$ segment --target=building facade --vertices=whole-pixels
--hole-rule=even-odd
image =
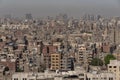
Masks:
[[[110,63],[108,65],[108,71],[114,73],[115,75],[116,80],[120,80],[120,61],[116,60],[110,60]]]

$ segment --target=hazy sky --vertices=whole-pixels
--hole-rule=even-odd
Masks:
[[[68,15],[77,17],[83,15],[85,13],[96,14],[100,14],[106,16],[120,16],[120,0],[0,0],[0,16],[2,16],[6,14],[11,14],[15,16],[24,16],[24,14],[28,13],[32,13],[34,17],[35,16],[46,16],[50,15],[48,16],[53,16],[59,13],[67,13]]]

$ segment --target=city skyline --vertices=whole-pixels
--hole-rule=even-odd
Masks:
[[[120,1],[116,0],[98,0],[100,1],[94,0],[0,0],[0,80],[120,80],[120,14],[119,16],[120,11],[119,6],[120,8]]]
[[[79,17],[87,13],[90,14],[99,14],[105,16],[119,16],[120,11],[119,6],[120,8],[120,1],[118,0],[103,0],[99,1],[93,0],[68,0],[70,1],[66,0],[0,0],[0,16],[3,16],[7,14],[11,14],[13,16],[22,16],[27,13],[29,13],[34,14],[32,15],[36,17],[49,16],[53,16],[60,13],[66,13],[71,16],[78,17]]]

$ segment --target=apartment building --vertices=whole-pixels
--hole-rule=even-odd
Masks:
[[[120,61],[116,60],[110,60],[110,63],[108,65],[108,71],[114,73],[115,75],[116,80],[120,80]]]
[[[86,63],[84,64],[88,63],[87,64],[91,62],[93,56],[91,51],[87,50],[86,46],[84,44],[80,44],[79,46],[78,44],[78,49],[77,60],[79,64],[83,64]]]
[[[49,45],[45,45],[43,48],[43,49],[42,53],[43,51],[44,61],[46,68],[50,68],[51,66],[51,54],[56,52],[57,51],[57,47],[55,46]]]
[[[67,71],[71,70],[74,70],[74,57],[71,57],[67,55],[69,54],[64,54],[63,56],[62,54],[61,65],[61,70],[66,70],[64,71],[69,70]]]
[[[61,54],[57,53],[52,53],[51,56],[51,70],[56,70],[60,69],[61,65]]]
[[[87,80],[117,80],[115,78],[115,74],[114,73],[104,72],[96,73],[98,72],[94,71],[91,73],[87,73]]]

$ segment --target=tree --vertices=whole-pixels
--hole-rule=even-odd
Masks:
[[[5,74],[6,73],[4,72],[9,71],[9,67],[5,67],[3,73],[4,76]]]
[[[107,54],[109,55],[105,56],[104,60],[105,64],[106,65],[110,63],[110,60],[115,60],[116,58],[111,54]]]
[[[101,59],[97,58],[93,58],[90,64],[90,65],[95,66],[102,66],[103,65],[103,61]]]

